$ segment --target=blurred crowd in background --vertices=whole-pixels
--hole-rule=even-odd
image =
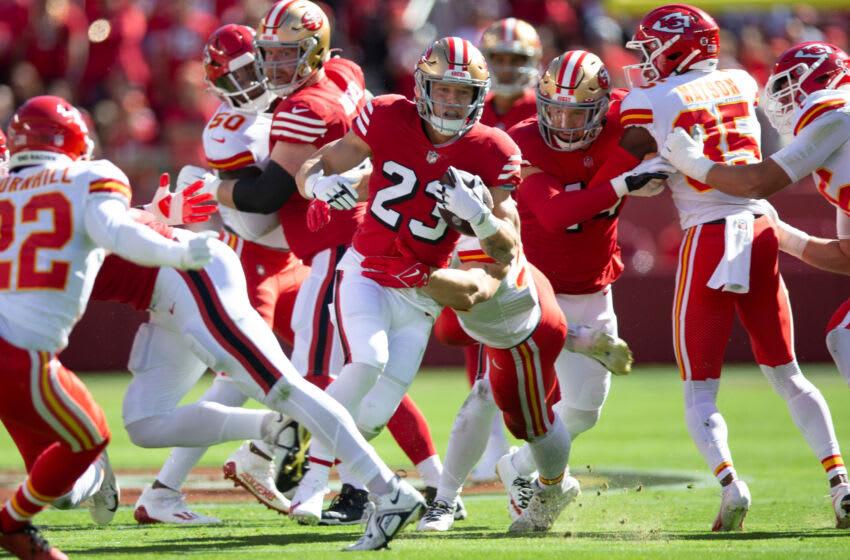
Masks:
[[[109,158],[130,176],[137,204],[151,199],[160,172],[175,171],[185,164],[205,165],[201,143],[201,130],[220,102],[206,90],[201,62],[203,45],[211,32],[224,23],[240,23],[254,28],[273,2],[269,0],[0,0],[0,124],[5,128],[16,107],[32,96],[47,93],[58,95],[86,110],[96,133],[97,157]],[[643,13],[624,15],[607,12],[602,2],[590,0],[329,0],[319,3],[332,21],[332,46],[363,66],[369,89],[376,94],[391,92],[412,96],[414,63],[427,45],[440,36],[458,35],[477,44],[484,28],[494,20],[511,15],[526,20],[537,28],[543,42],[543,65],[565,50],[582,47],[598,54],[608,66],[616,86],[625,87],[621,66],[635,62],[635,56],[623,47]],[[711,11],[721,28],[721,68],[738,67],[748,70],[763,86],[778,54],[799,41],[825,40],[848,51],[850,7],[842,11],[817,10],[805,4],[784,4],[768,10],[723,12]],[[626,210],[620,236],[628,264],[627,273],[641,274],[673,270],[680,234],[678,224],[648,228],[638,220],[630,221]],[[772,153],[782,141],[763,120],[764,153]],[[822,226],[809,224],[810,232],[818,234]]]

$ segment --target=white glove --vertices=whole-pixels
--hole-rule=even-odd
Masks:
[[[181,259],[181,263],[179,267],[184,270],[195,270],[200,269],[207,265],[212,259],[212,252],[211,239],[215,238],[218,236],[215,232],[209,231],[205,231],[197,234],[187,241],[181,243],[184,249],[184,253]]]
[[[321,171],[308,176],[305,182],[305,193],[310,197],[324,201],[333,208],[339,210],[349,210],[355,207],[359,196],[352,182],[342,175],[334,174],[327,176]]]
[[[479,176],[449,166],[447,172],[452,180],[450,185],[442,184],[438,194],[438,201],[437,206],[450,212],[462,220],[467,220],[476,236],[480,239],[484,239],[498,232],[500,221],[492,214],[491,209],[494,205],[491,193]]]
[[[768,203],[764,203],[765,214],[777,230],[779,245],[779,249],[799,259],[802,259],[802,255],[811,236],[805,232],[786,223],[780,219],[774,207]]]
[[[180,193],[195,182],[200,181],[204,183],[203,187],[194,194],[212,193],[215,200],[218,188],[222,181],[206,169],[201,167],[191,165],[187,165],[182,167],[178,175],[175,188],[175,193]]]
[[[703,142],[693,139],[682,127],[676,127],[671,134],[668,134],[660,154],[680,171],[689,177],[704,183],[708,172],[715,163],[706,157],[703,152]]]
[[[593,327],[580,325],[569,325],[567,337],[564,346],[567,350],[583,354],[599,362],[614,375],[625,375],[630,372],[633,361],[632,352],[625,341]]]
[[[663,188],[663,182],[671,175],[677,172],[675,168],[660,157],[655,157],[642,162],[632,169],[612,179],[611,184],[618,196],[633,195],[644,187],[648,187],[648,191],[635,196],[653,196],[660,193]]]

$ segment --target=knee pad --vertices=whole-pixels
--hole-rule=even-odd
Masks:
[[[761,365],[759,366],[766,378],[774,389],[784,400],[788,401],[803,393],[808,393],[817,389],[803,375],[796,361],[790,363],[774,367]]]
[[[359,413],[356,419],[357,428],[364,434],[377,434],[381,431],[392,416],[408,389],[409,385],[385,373],[380,376],[372,389],[361,402]]]
[[[125,428],[132,443],[138,447],[147,448],[160,448],[161,436],[167,429],[168,422],[167,421],[168,415],[157,415],[135,421],[129,424],[125,424]]]

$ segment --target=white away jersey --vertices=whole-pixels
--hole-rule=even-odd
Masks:
[[[224,171],[230,171],[249,166],[254,166],[264,170],[270,158],[269,139],[271,127],[271,115],[267,113],[256,114],[237,111],[223,103],[207,124],[203,132],[203,143],[208,165],[217,175]],[[277,213],[265,214],[243,212],[219,204],[219,211],[226,226],[236,234],[246,240],[277,249],[289,249]]]
[[[663,146],[667,136],[677,126],[692,134],[699,130],[704,142],[704,154],[713,161],[726,164],[759,162],[761,158],[760,145],[760,126],[755,115],[759,87],[749,74],[741,70],[720,70],[711,72],[691,71],[656,82],[647,87],[632,89],[622,103],[620,119],[623,126],[642,126],[648,129],[659,146]],[[727,195],[682,174],[674,174],[668,181],[683,229],[714,220],[745,210],[758,214],[766,213],[760,201]]]
[[[105,251],[94,243],[86,231],[84,221],[86,205],[95,197],[114,197],[129,205],[131,192],[126,175],[107,160],[75,162],[65,160],[23,168],[0,180],[0,336],[16,346],[30,350],[55,352],[66,346],[70,332],[86,307],[96,275],[104,259]]]
[[[533,281],[531,271],[524,255],[521,251],[518,256],[512,263],[509,271],[493,297],[474,306],[469,310],[456,310],[459,322],[464,331],[476,340],[490,347],[500,349],[511,348],[518,345],[530,336],[540,322],[541,314],[538,295]],[[456,267],[465,262],[474,261],[495,262],[484,253],[477,238],[462,236],[455,250],[452,266]]]

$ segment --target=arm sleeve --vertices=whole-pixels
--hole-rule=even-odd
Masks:
[[[802,129],[792,142],[769,157],[780,166],[793,181],[798,181],[813,171],[850,138],[850,114],[843,111],[831,111],[818,118]]]
[[[557,180],[546,173],[537,173],[524,179],[521,188],[521,195],[544,228],[551,233],[561,232],[566,228],[578,223],[584,222],[617,203],[619,198],[612,188],[588,188],[566,192],[562,191]]]
[[[184,246],[158,234],[148,227],[138,223],[131,218],[123,202],[119,200],[103,196],[92,196],[87,203],[84,216],[85,228],[90,237],[100,246],[130,261],[143,266],[157,266],[180,267],[185,251]]]
[[[279,210],[297,191],[297,185],[294,177],[289,174],[284,168],[272,160],[259,176],[251,178],[242,178],[235,183],[232,196],[236,209],[246,212],[268,214]]]

